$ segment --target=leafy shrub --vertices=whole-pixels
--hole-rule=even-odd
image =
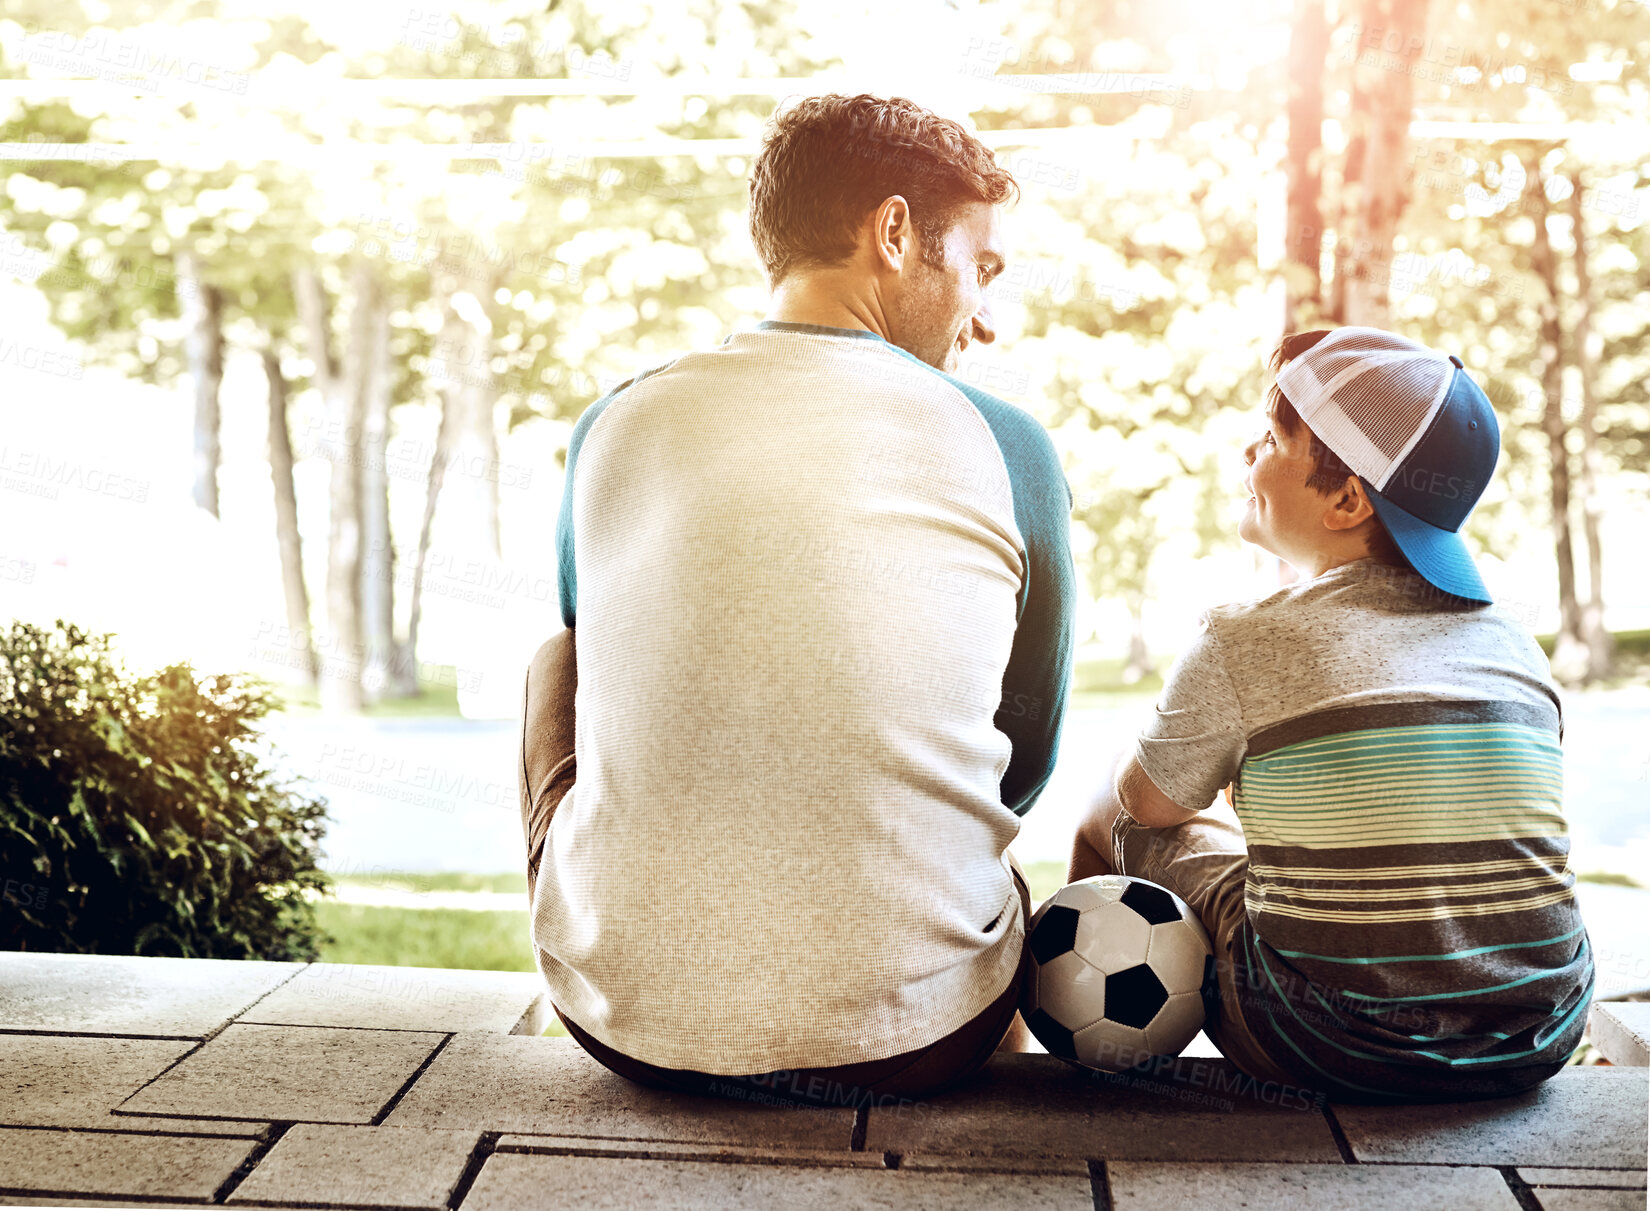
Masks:
[[[0,948],[87,953],[314,960],[323,939],[305,890],[327,886],[317,864],[326,803],[295,793],[278,779],[269,751],[253,725],[280,704],[262,683],[239,674],[198,678],[186,663],[141,676],[119,666],[107,635],[92,635],[60,619],[52,630],[17,622],[0,637]]]

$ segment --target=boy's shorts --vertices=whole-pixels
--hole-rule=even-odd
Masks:
[[[1236,947],[1236,935],[1246,918],[1244,891],[1248,865],[1246,842],[1234,813],[1222,802],[1191,819],[1170,828],[1153,829],[1141,826],[1120,811],[1113,828],[1110,861],[1114,871],[1162,885],[1187,902],[1209,934],[1216,961],[1219,999],[1209,1006],[1204,1031],[1227,1058],[1255,1079],[1297,1085],[1299,1080],[1273,1061],[1242,1019],[1239,980],[1242,958]]]

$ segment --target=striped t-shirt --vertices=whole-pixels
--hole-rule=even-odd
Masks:
[[[558,534],[562,618],[576,632],[576,785],[555,810],[537,883],[532,923],[539,964],[558,1009],[600,1041],[630,1057],[664,1067],[739,1075],[877,1060],[927,1045],[978,1015],[1012,980],[1025,925],[1004,852],[1053,769],[1071,660],[1070,492],[1048,434],[1026,413],[942,373],[870,332],[768,321],[629,381],[585,411],[572,433]]]
[[[1230,781],[1248,847],[1247,920],[1234,942],[1245,1022],[1277,1062],[1307,1084],[1345,1097],[1494,1095],[1533,1085],[1562,1064],[1581,1039],[1593,981],[1592,956],[1573,893],[1562,801],[1560,705],[1542,651],[1505,612],[1443,596],[1414,573],[1364,559],[1251,603],[1213,609],[1198,640],[1179,660],[1137,748],[1141,764],[1157,786],[1182,807],[1202,809]]]

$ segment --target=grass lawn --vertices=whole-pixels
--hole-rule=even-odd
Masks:
[[[404,908],[322,901],[316,904],[318,922],[333,940],[322,948],[321,961],[332,963],[518,971],[534,971],[527,912]]]

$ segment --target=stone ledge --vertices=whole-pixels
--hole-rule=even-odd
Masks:
[[[1599,1002],[1593,1006],[1591,1021],[1591,1036],[1593,1044],[1611,1065],[1650,1068],[1650,1002]]]

